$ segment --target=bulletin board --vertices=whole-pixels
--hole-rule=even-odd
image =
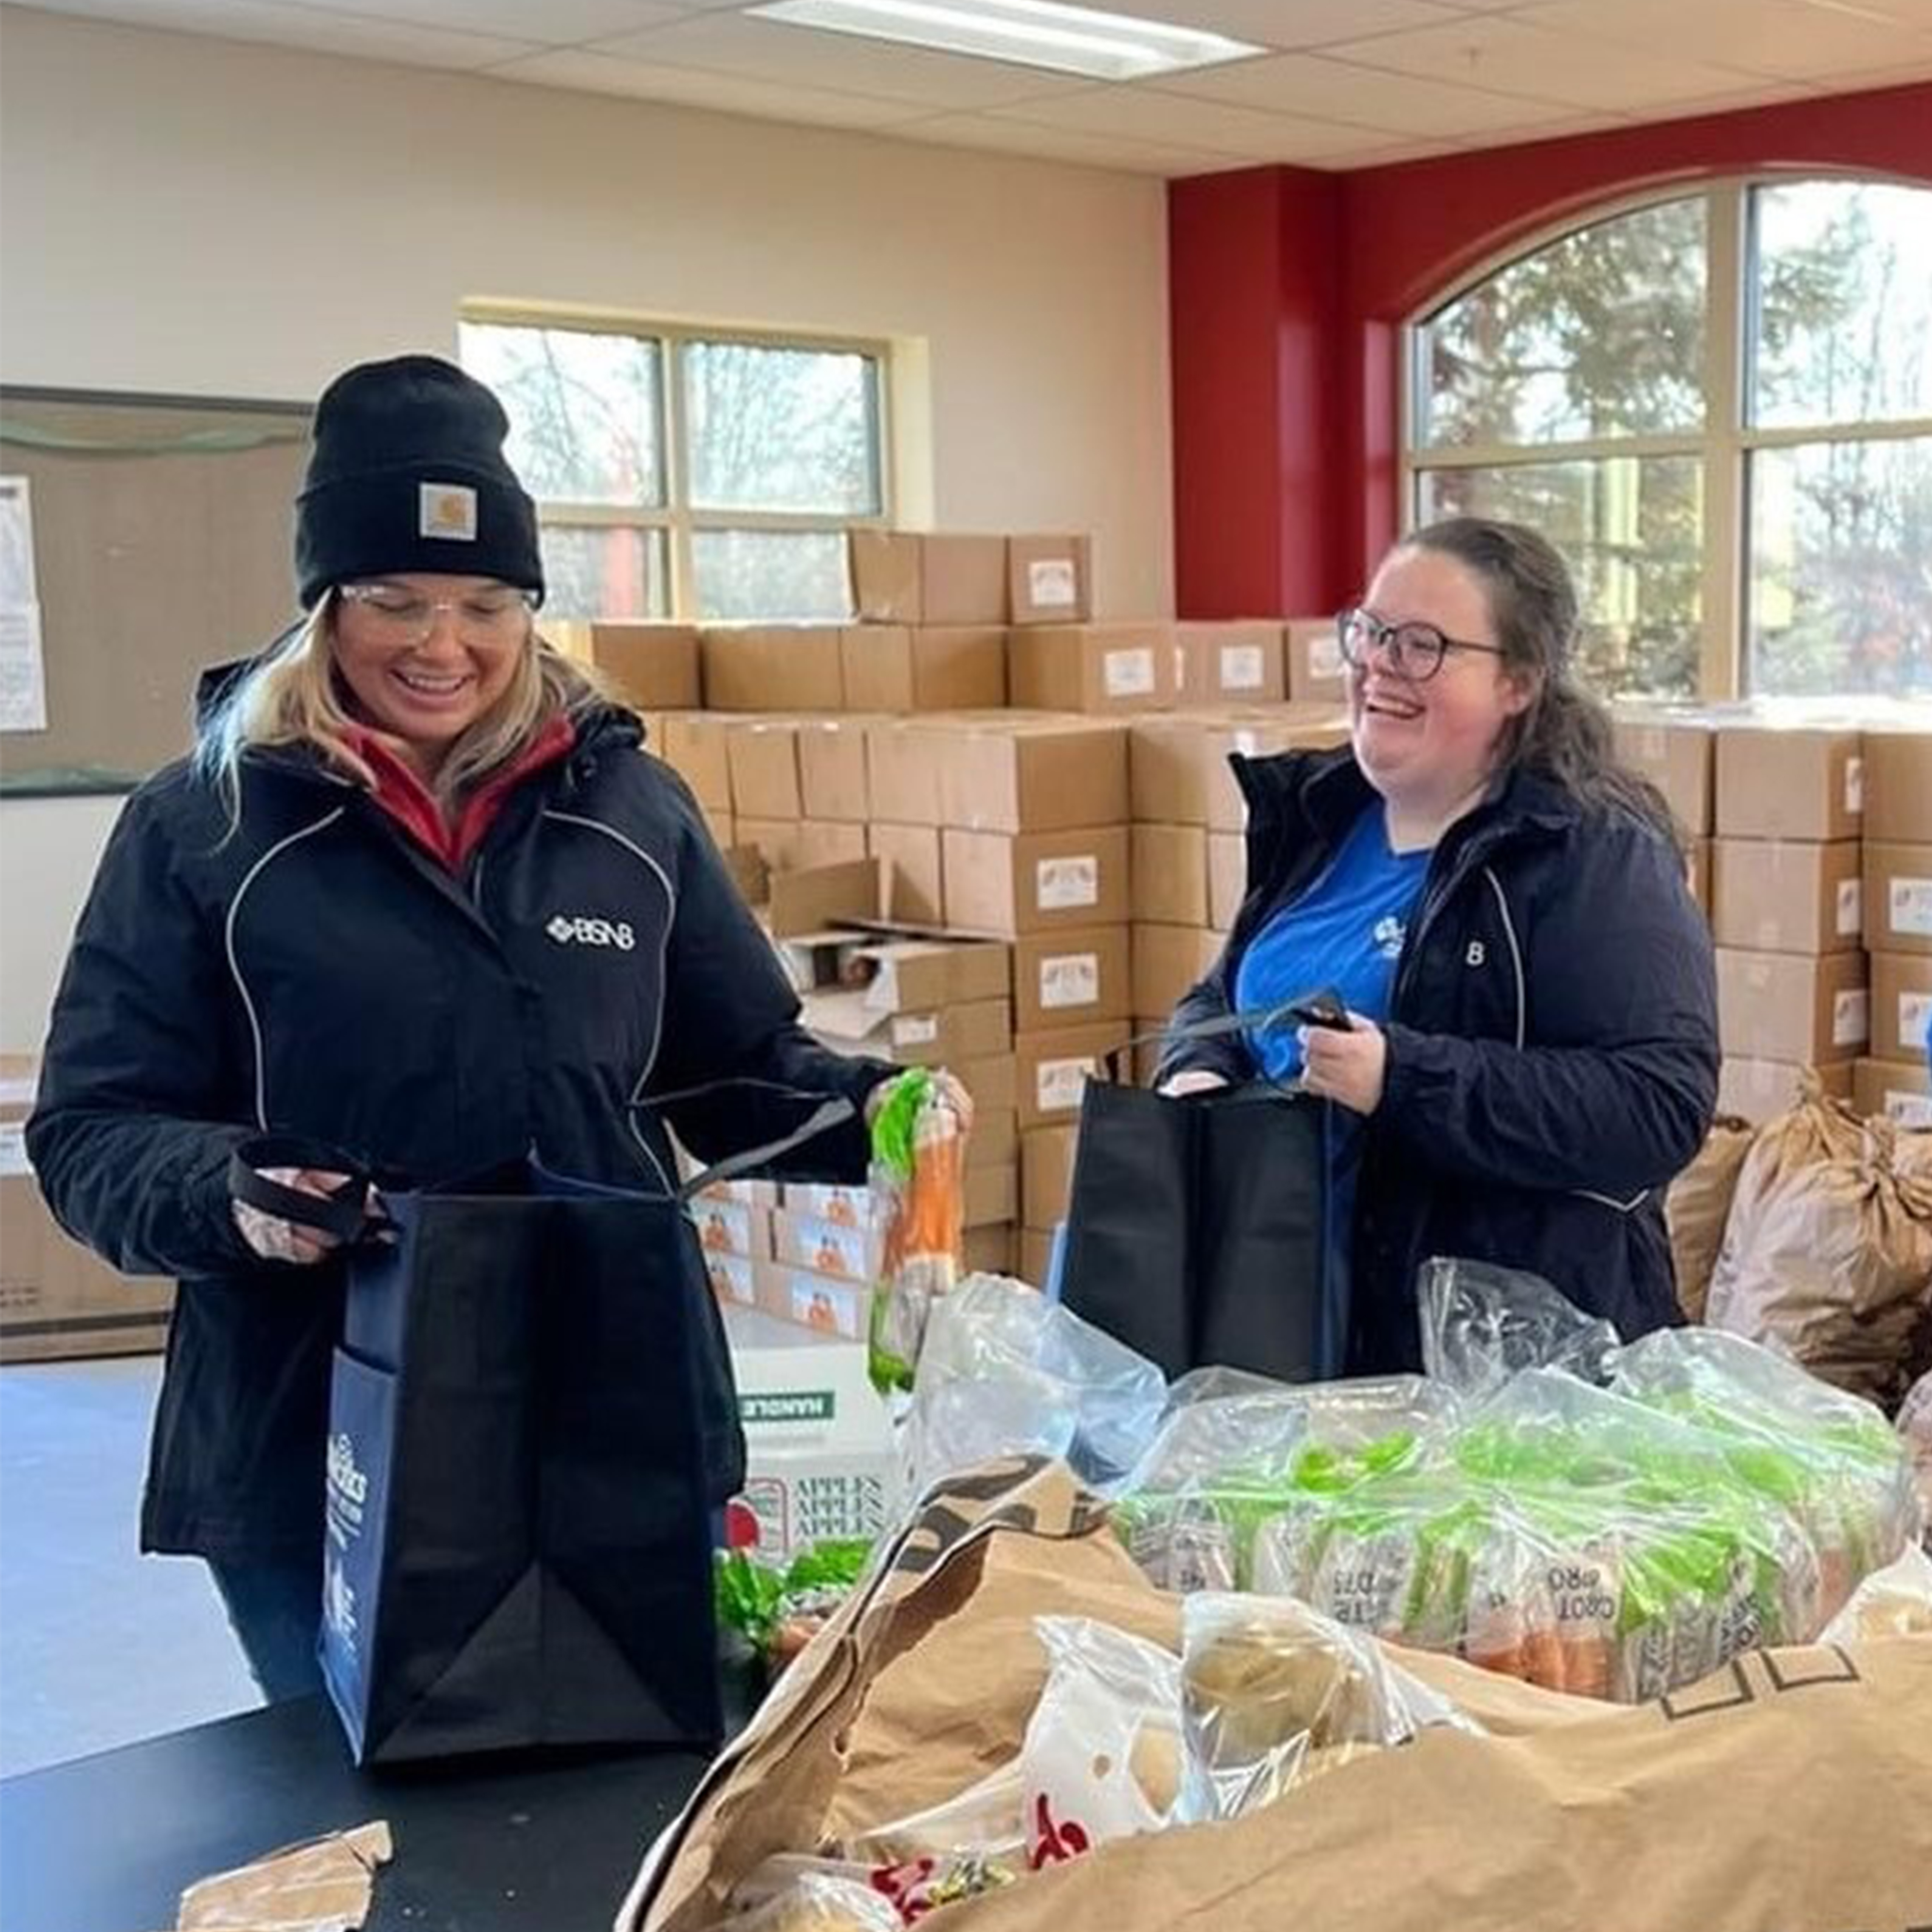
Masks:
[[[125,790],[188,749],[192,740],[194,689],[203,668],[251,654],[284,629],[296,614],[291,556],[292,507],[306,460],[311,406],[305,404],[124,395],[0,386],[0,497],[6,583],[0,590],[0,796]],[[22,527],[31,526],[31,557],[17,554]]]

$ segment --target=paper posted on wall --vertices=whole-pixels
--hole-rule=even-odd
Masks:
[[[0,731],[40,731],[47,728],[44,664],[34,563],[29,484],[24,476],[0,476]]]

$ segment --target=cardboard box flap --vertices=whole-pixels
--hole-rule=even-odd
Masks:
[[[820,932],[880,917],[884,899],[884,863],[880,860],[866,859],[787,872],[775,872],[770,876],[767,922],[774,938],[785,938]]]

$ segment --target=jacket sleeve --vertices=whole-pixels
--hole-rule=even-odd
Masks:
[[[183,1276],[218,1273],[254,1262],[232,1222],[225,1174],[231,1150],[254,1132],[236,1102],[237,1076],[225,1051],[232,1024],[219,932],[182,878],[178,849],[152,790],[132,799],[112,834],[77,928],[53,1010],[36,1106],[25,1129],[27,1152],[50,1208],[63,1226],[124,1273]]]
[[[1520,958],[1527,1019],[1526,1044],[1460,1038],[1390,1024],[1384,1099],[1376,1118],[1431,1167],[1477,1182],[1599,1193],[1618,1204],[1672,1179],[1701,1146],[1715,1106],[1718,1061],[1714,961],[1708,931],[1688,894],[1676,855],[1661,839],[1622,824],[1580,831],[1592,843],[1556,868],[1547,896],[1526,909],[1526,931],[1508,934]]]
[[[1233,1011],[1228,990],[1234,964],[1226,949],[1208,973],[1184,994],[1168,1021],[1155,1078],[1156,1086],[1180,1072],[1199,1070],[1216,1073],[1231,1084],[1243,1084],[1254,1078],[1256,1070],[1244,1034],[1233,1032],[1216,1034],[1202,1040],[1184,1037],[1187,1028],[1227,1017]]]
[[[667,1097],[662,1108],[687,1149],[708,1163],[778,1139],[802,1125],[822,1100],[843,1095],[861,1112],[872,1089],[901,1070],[886,1062],[834,1054],[820,1046],[799,1025],[800,1001],[782,973],[771,944],[751,914],[687,790],[674,780],[680,839],[677,897],[667,965],[663,1044],[649,1094]],[[861,1183],[866,1177],[870,1139],[862,1119],[854,1119],[800,1147],[767,1170],[779,1178],[807,1181]]]

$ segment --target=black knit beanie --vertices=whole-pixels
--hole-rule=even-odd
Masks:
[[[308,476],[296,505],[294,562],[302,607],[311,609],[328,587],[362,578],[418,572],[494,578],[542,596],[544,581],[535,506],[502,454],[508,420],[492,391],[454,365],[431,356],[410,356],[352,367],[331,382],[316,406]]]

